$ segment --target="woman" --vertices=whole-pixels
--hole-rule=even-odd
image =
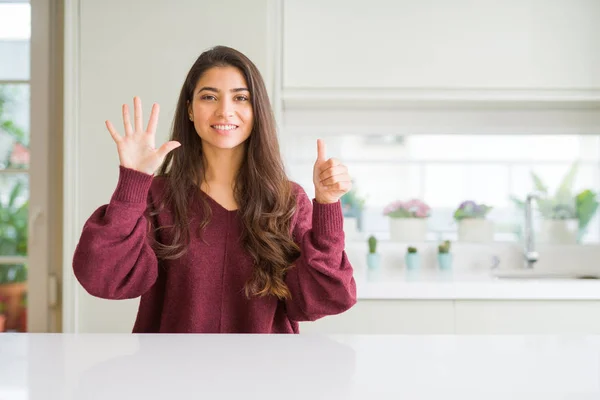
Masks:
[[[356,290],[352,267],[344,250],[343,220],[340,197],[351,189],[351,180],[346,167],[337,160],[325,158],[325,144],[319,140],[314,171],[315,197],[312,203],[300,185],[288,181],[281,161],[274,120],[263,80],[255,65],[245,56],[232,48],[219,46],[202,53],[190,70],[181,90],[174,118],[171,140],[156,150],[154,141],[159,111],[157,103],[153,106],[146,131],[142,125],[142,108],[140,98],[134,98],[134,125],[132,129],[128,105],[123,105],[124,137],[107,120],[106,125],[117,146],[120,161],[118,185],[109,203],[97,209],[85,224],[74,256],[73,267],[77,279],[91,295],[108,299],[142,298],[132,332],[209,333],[299,333],[298,321],[310,321],[347,310],[356,303]]]

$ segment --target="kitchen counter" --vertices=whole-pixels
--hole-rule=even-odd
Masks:
[[[372,272],[365,269],[355,269],[355,279],[357,283],[357,295],[359,299],[368,300],[382,299],[391,300],[395,299],[410,300],[600,300],[600,280],[542,278],[536,279],[528,278],[524,279],[502,278],[495,278],[490,271],[453,271],[445,272],[433,269],[408,272],[402,269],[395,270],[389,269],[378,272]]]
[[[463,243],[457,242],[453,243],[453,266],[451,272],[442,272],[437,267],[437,243],[431,242],[417,244],[421,257],[421,268],[415,272],[407,271],[404,260],[407,244],[387,241],[380,241],[377,248],[381,255],[381,265],[377,272],[370,271],[366,265],[366,256],[368,249],[366,241],[351,241],[347,242],[346,251],[354,267],[359,299],[442,300],[600,300],[600,280],[564,279],[550,278],[534,279],[530,278],[520,279],[495,278],[492,273],[492,267],[498,259],[501,270],[516,270],[523,265],[523,249],[519,243]],[[571,274],[600,276],[600,266],[597,261],[600,257],[600,245],[543,245],[539,244],[540,259],[535,266],[535,271],[547,273],[562,272]]]
[[[59,400],[112,399],[248,399],[449,399],[597,399],[600,395],[600,336],[392,336],[235,335],[29,334],[0,334],[0,399]]]

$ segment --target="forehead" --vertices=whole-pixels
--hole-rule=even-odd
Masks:
[[[230,66],[223,66],[221,67],[213,67],[205,71],[199,79],[196,85],[196,88],[203,86],[209,86],[219,88],[236,88],[247,87],[247,83],[242,72],[238,68]]]

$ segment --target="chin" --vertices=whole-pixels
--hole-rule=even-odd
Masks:
[[[247,139],[241,140],[234,138],[211,138],[210,140],[202,139],[203,143],[215,148],[224,149],[233,149],[238,147],[242,145]]]

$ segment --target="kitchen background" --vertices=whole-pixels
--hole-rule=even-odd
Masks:
[[[25,136],[5,128],[0,137],[1,203],[5,205],[17,180],[26,184],[10,215],[29,198],[27,224],[28,251],[2,250],[0,265],[24,265],[27,281],[30,331],[101,332],[130,331],[138,300],[111,302],[91,297],[73,279],[70,261],[83,224],[94,209],[108,201],[116,184],[118,156],[102,121],[119,121],[120,105],[139,95],[145,104],[161,103],[158,142],[167,138],[179,88],[193,60],[208,47],[222,43],[242,50],[257,64],[266,80],[279,127],[282,150],[289,174],[312,195],[312,168],[316,155],[316,138],[325,138],[329,155],[344,160],[354,179],[354,192],[344,198],[347,251],[357,269],[359,303],[348,313],[303,326],[304,331],[384,333],[600,331],[600,283],[571,279],[496,280],[488,272],[495,256],[503,269],[523,268],[525,214],[521,203],[529,192],[546,188],[546,196],[534,205],[535,244],[541,255],[535,271],[569,271],[572,266],[594,272],[600,252],[600,218],[596,209],[600,180],[600,4],[598,0],[374,0],[367,2],[356,0],[225,0],[218,2],[183,0],[122,1],[64,0],[19,2],[1,0],[0,11],[6,22],[10,6],[32,11],[30,36],[0,38],[0,94],[10,100],[2,109],[2,121],[14,121]],[[392,218],[383,214],[389,204],[414,200],[428,206],[426,227],[400,228],[407,235],[391,236]],[[491,207],[484,219],[494,224],[469,228],[459,241],[459,222],[453,217],[457,207],[468,200]],[[433,253],[443,240],[451,240],[454,274],[442,278]],[[383,261],[374,279],[366,265],[369,236],[376,236]],[[407,247],[415,246],[424,258],[416,280],[408,279]],[[468,274],[476,267],[485,277]]]

